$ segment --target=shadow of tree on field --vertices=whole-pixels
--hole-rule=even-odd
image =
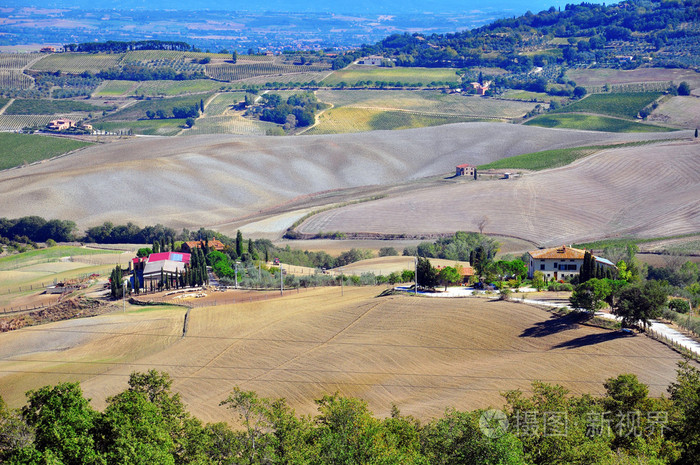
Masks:
[[[578,324],[590,318],[590,316],[584,313],[571,313],[562,317],[554,316],[551,317],[547,320],[536,323],[531,327],[524,330],[518,337],[531,337],[536,338],[545,337],[559,332],[578,328]]]
[[[562,348],[566,348],[571,349],[589,346],[606,342],[621,338],[629,337],[630,336],[620,331],[611,331],[595,334],[591,334],[563,342],[552,347],[553,349]]]

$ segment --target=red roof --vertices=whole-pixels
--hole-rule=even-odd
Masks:
[[[467,163],[464,164],[458,165],[457,164],[456,168],[464,168],[473,167],[475,166]]]
[[[149,263],[154,262],[168,260],[179,262],[188,263],[190,262],[190,253],[172,252],[161,252],[159,253],[154,253],[149,255],[148,260]]]

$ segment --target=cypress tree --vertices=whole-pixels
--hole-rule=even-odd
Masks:
[[[241,257],[243,253],[243,238],[241,233],[239,229],[237,232],[236,241],[236,256]]]
[[[589,251],[586,251],[584,255],[583,261],[580,272],[579,279],[579,283],[583,283],[591,279],[591,259],[592,257]]]
[[[134,290],[137,295],[140,293],[140,281],[137,273],[135,271],[134,274]]]
[[[163,268],[161,268],[160,279],[159,287],[163,287],[165,280],[164,276],[164,272]]]
[[[153,253],[159,253],[160,251],[160,244],[158,240],[155,240],[153,244]]]

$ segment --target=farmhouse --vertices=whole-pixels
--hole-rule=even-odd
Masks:
[[[463,265],[456,268],[462,277],[462,283],[468,283],[470,277],[475,275],[474,268],[468,264],[467,265]],[[438,272],[444,268],[444,266],[437,265],[436,268]]]
[[[188,253],[164,252],[151,254],[147,257],[137,257],[132,260],[134,276],[138,277],[139,281],[141,287],[145,287],[151,281],[159,282],[162,274],[173,276],[179,273],[183,273],[189,266],[191,255]]]
[[[219,251],[224,251],[225,245],[217,239],[212,239],[207,241],[199,240],[201,241],[188,241],[183,243],[181,247],[181,251],[184,252],[191,253],[194,249],[199,248],[204,248],[208,245],[209,249]]]
[[[489,89],[491,83],[492,82],[488,81],[482,84],[478,82],[474,82],[470,83],[474,91],[479,95],[485,95],[485,94]]]
[[[541,271],[546,278],[552,278],[556,280],[572,277],[580,273],[586,251],[581,249],[565,246],[539,250],[528,252],[528,275],[531,279],[536,271]],[[593,256],[597,266],[603,267],[603,269],[616,269],[615,265],[608,260],[601,257]]]
[[[384,59],[384,57],[380,56],[370,56],[368,57],[364,57],[360,59],[357,63],[363,65],[368,65],[381,66],[382,63]]]
[[[456,166],[455,176],[473,176],[475,180],[477,177],[477,171],[476,166],[467,163],[461,164]]]
[[[76,127],[75,121],[68,119],[63,118],[59,119],[50,121],[47,125],[47,129],[57,131],[62,131],[67,130],[71,128]]]

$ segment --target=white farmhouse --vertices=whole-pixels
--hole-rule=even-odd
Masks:
[[[531,279],[536,271],[541,271],[546,278],[552,278],[555,280],[565,279],[579,274],[584,261],[585,250],[565,246],[538,250],[528,252],[528,275]],[[605,268],[616,269],[615,265],[608,260],[601,257],[593,256],[596,260],[596,264]]]

